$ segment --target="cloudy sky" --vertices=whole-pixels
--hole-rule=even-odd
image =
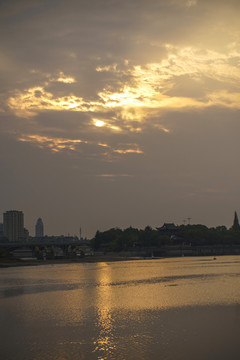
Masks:
[[[0,141],[1,190],[0,213],[12,209],[22,210],[25,215],[25,225],[33,236],[37,218],[42,217],[47,234],[78,234],[81,225],[83,236],[93,237],[97,229],[104,230],[114,227],[131,227],[160,226],[165,222],[183,223],[184,219],[191,218],[191,223],[201,223],[209,226],[232,225],[234,210],[240,210],[240,1],[233,0],[1,0],[0,5]]]

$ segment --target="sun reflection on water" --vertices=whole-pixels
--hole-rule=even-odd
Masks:
[[[116,348],[116,344],[114,341],[113,329],[112,306],[112,287],[108,286],[112,281],[112,267],[105,263],[102,263],[99,267],[97,273],[97,280],[99,284],[97,291],[96,308],[97,306],[97,325],[99,329],[99,334],[97,338],[94,343],[95,347],[94,353],[95,352],[99,353],[98,359],[103,360],[109,358],[109,356]]]

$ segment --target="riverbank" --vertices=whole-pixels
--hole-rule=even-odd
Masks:
[[[91,256],[75,258],[70,258],[52,259],[40,260],[32,258],[25,259],[13,258],[0,258],[0,269],[3,268],[13,267],[26,266],[53,265],[58,264],[88,263],[107,262],[123,261],[138,260],[140,260],[147,259],[143,257],[129,257],[117,255],[101,255],[93,256],[95,255]]]
[[[61,264],[88,263],[109,262],[124,261],[143,260],[160,259],[181,257],[185,255],[177,254],[168,254],[168,256],[129,256],[121,254],[115,254],[99,254],[90,256],[82,257],[69,258],[65,258],[45,259],[47,260],[32,258],[11,258],[13,257],[5,258],[0,258],[0,268],[16,267],[29,266],[52,265]],[[210,258],[215,260],[216,256],[219,257],[225,256],[229,256],[229,254],[219,254],[217,255],[213,254],[186,255],[186,257],[203,257]],[[239,255],[238,253],[233,255]]]

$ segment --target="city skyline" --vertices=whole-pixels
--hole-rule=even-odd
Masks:
[[[42,217],[47,234],[79,234],[80,226],[84,237],[92,238],[96,231],[117,226],[143,228],[148,225],[154,228],[165,222],[183,223],[183,219],[213,227],[220,225],[231,226],[233,211],[240,212],[240,173],[239,162],[240,144],[239,140],[240,128],[240,28],[239,19],[240,3],[235,0],[168,0],[121,0],[67,0],[40,1],[10,0],[0,4],[1,73],[0,92],[0,163],[2,176],[0,182],[2,192],[0,212],[4,213],[8,209],[21,209],[25,215],[25,225],[31,234],[35,233],[36,219]]]
[[[40,216],[35,223],[34,234],[29,233],[29,230],[24,227],[24,213],[20,210],[8,210],[3,213],[3,222],[0,221],[0,225],[2,225],[2,235],[8,237],[9,234],[11,238],[7,240],[12,241],[14,236],[14,241],[18,241],[16,233],[20,233],[19,237],[27,239],[30,234],[30,237],[41,238],[50,236],[62,236],[79,237],[79,239],[88,238],[89,240],[94,237],[94,236],[100,229],[96,229],[93,236],[89,237],[86,236],[82,237],[82,227],[79,228],[79,234],[74,233],[69,231],[67,232],[51,234],[44,231],[44,225],[43,221]],[[206,224],[191,224],[192,218],[188,217],[188,218],[182,220],[182,222],[175,224],[175,222],[164,222],[161,228],[157,227],[152,227],[158,230],[169,226],[174,228],[183,225],[201,225],[206,226]],[[239,230],[240,225],[239,224],[238,215],[236,211],[234,211],[233,219],[231,224],[228,228],[225,224],[217,224],[221,227],[225,227],[230,230],[230,229]],[[149,224],[145,224],[141,229],[148,228],[152,228]],[[120,229],[120,227],[116,225],[111,228]],[[106,231],[111,230],[106,228],[101,231]],[[133,227],[131,225],[125,229]],[[10,228],[7,231],[6,228]]]

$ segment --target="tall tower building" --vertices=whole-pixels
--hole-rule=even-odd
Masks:
[[[38,218],[38,219],[35,226],[35,237],[43,237],[44,235],[44,229],[43,222],[41,218]]]
[[[15,242],[19,241],[24,240],[25,236],[24,225],[24,215],[22,211],[12,210],[8,211],[6,211],[3,215],[3,232],[5,237],[7,237],[10,242]]]
[[[240,230],[240,227],[237,213],[235,210],[234,216],[234,220],[233,224],[232,229],[238,231]]]

